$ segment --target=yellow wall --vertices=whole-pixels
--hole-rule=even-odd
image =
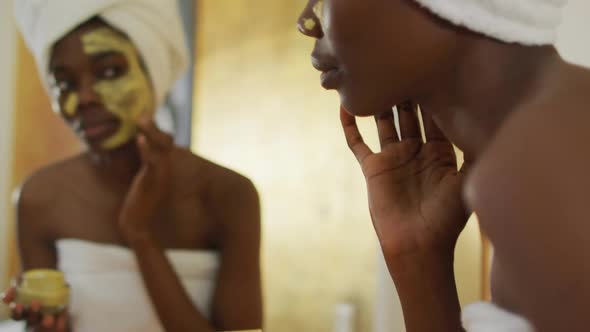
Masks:
[[[194,136],[193,147],[197,153],[242,172],[253,179],[260,191],[263,207],[263,255],[266,308],[266,331],[331,331],[334,307],[338,303],[350,301],[359,305],[360,331],[370,331],[375,288],[376,242],[367,210],[362,176],[342,139],[338,116],[338,100],[336,95],[322,91],[319,85],[319,74],[310,66],[311,40],[300,36],[295,29],[295,20],[305,1],[279,0],[261,0],[254,3],[248,0],[201,0],[198,21]]]

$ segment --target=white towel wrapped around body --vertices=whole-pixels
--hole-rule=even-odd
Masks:
[[[112,245],[101,244],[77,240],[67,239],[57,241],[58,257],[58,268],[63,271],[71,288],[70,311],[74,331],[79,332],[111,331],[126,332],[159,332],[163,330],[142,280],[134,255],[129,249]],[[210,315],[210,307],[219,265],[219,256],[217,252],[204,251],[168,250],[166,254],[186,290],[196,307],[207,319]]]
[[[481,302],[470,305],[463,310],[462,317],[463,326],[467,332],[534,332],[534,329],[530,323],[523,318],[513,314],[494,305],[495,304]]]
[[[0,322],[0,332],[25,332],[26,326],[26,324],[22,322],[10,321],[3,321],[5,322]]]
[[[452,23],[469,29],[505,42],[516,43],[527,45],[543,45],[552,44],[556,41],[557,29],[561,22],[561,13],[568,0],[414,0],[438,16]]]

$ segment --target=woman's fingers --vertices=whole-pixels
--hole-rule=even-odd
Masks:
[[[173,138],[166,133],[160,130],[151,118],[147,117],[143,117],[138,120],[137,125],[140,133],[144,135],[151,146],[158,150],[167,150],[173,146]]]
[[[25,312],[24,307],[22,304],[18,304],[13,302],[10,305],[11,314],[11,318],[14,320],[19,321],[17,320],[22,320],[24,317]]]
[[[340,113],[340,118],[341,122],[344,132],[347,144],[354,155],[360,164],[362,164],[363,160],[367,157],[373,154],[373,153],[363,139],[356,123],[355,117],[349,114],[341,106]]]
[[[68,316],[66,311],[63,311],[57,318],[56,325],[56,331],[59,332],[66,332],[68,323]]]
[[[444,141],[450,143],[448,139],[440,129],[432,117],[430,113],[426,112],[422,112],[422,117],[424,128],[425,136],[427,142],[432,141]]]
[[[10,287],[4,291],[0,296],[2,300],[2,302],[8,305],[14,301],[16,296],[16,287]]]
[[[17,284],[16,279],[12,286],[4,291],[0,296],[2,301],[9,306],[11,313],[11,318],[17,321],[26,320],[29,326],[40,326],[45,330],[66,332],[67,324],[67,314],[65,311],[58,316],[42,313],[42,306],[40,301],[32,301],[30,305],[28,306],[15,302],[17,289],[15,285]]]
[[[56,320],[54,315],[49,314],[45,314],[43,317],[41,324],[42,327],[46,329],[52,329],[55,325]]]
[[[174,145],[174,142],[172,137],[158,128],[152,119],[148,117],[141,117],[137,123],[139,131],[137,138],[137,144],[140,151],[140,155],[144,163],[148,165],[156,165],[161,156],[170,152]]]
[[[41,308],[41,303],[38,301],[33,301],[30,306],[27,315],[27,322],[31,325],[35,325],[39,323],[42,319]]]
[[[156,159],[157,155],[153,152],[152,151],[150,146],[146,137],[143,133],[139,133],[137,136],[136,140],[141,159],[142,160],[144,164],[148,164],[149,165],[153,163]]]
[[[382,150],[387,146],[391,144],[399,142],[399,139],[397,131],[395,127],[393,110],[390,110],[375,116],[375,120],[377,125],[378,133],[380,144]]]
[[[467,173],[473,163],[473,159],[472,156],[465,154],[464,155],[464,161],[459,171],[461,173]]]
[[[422,140],[421,130],[418,115],[417,105],[409,101],[397,106],[399,116],[400,130],[401,131],[400,136],[402,141],[408,139],[413,139]]]

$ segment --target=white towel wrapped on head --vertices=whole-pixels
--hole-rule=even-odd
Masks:
[[[458,25],[505,42],[527,45],[543,45],[552,44],[556,41],[557,28],[561,22],[561,12],[568,0],[414,0],[438,16],[454,24]]]
[[[36,59],[40,73],[46,84],[48,77],[48,66],[53,45],[68,33],[81,24],[94,17],[99,17],[113,27],[126,34],[136,46],[145,63],[155,91],[157,106],[161,105],[172,86],[186,69],[188,64],[188,53],[184,34],[176,0],[17,0],[15,4],[16,19],[26,42]]]

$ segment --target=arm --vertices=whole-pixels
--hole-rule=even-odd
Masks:
[[[223,331],[260,328],[262,324],[262,313],[259,254],[260,232],[260,217],[257,192],[249,181],[240,179],[240,183],[235,183],[230,186],[231,191],[219,196],[218,200],[222,200],[224,204],[219,217],[222,225],[222,260],[217,281],[217,286],[213,297],[212,322],[208,322],[193,304],[164,253],[162,249],[150,235],[146,234],[128,236],[129,244],[135,253],[145,285],[163,325],[167,331],[214,331],[214,327]]]
[[[149,295],[163,325],[167,331],[213,331],[214,324],[216,328],[229,326],[241,328],[251,323],[250,319],[257,321],[257,316],[250,317],[251,308],[247,305],[239,306],[240,295],[249,296],[251,289],[256,289],[258,297],[251,295],[252,301],[260,298],[258,251],[259,237],[259,217],[257,195],[252,185],[246,186],[241,183],[233,183],[228,187],[228,193],[224,193],[215,200],[224,203],[218,209],[229,212],[220,218],[223,227],[222,250],[222,260],[217,288],[214,300],[214,322],[208,322],[193,304],[160,246],[156,242],[151,233],[149,224],[157,214],[168,189],[174,148],[172,138],[157,129],[154,122],[144,119],[138,124],[142,133],[138,138],[138,144],[143,164],[142,168],[136,176],[127,195],[119,216],[119,226],[122,233],[135,253]],[[245,228],[233,229],[243,221]]]
[[[230,191],[216,199],[223,202],[223,208],[219,209],[222,228],[222,262],[219,272],[217,288],[213,297],[212,319],[216,326],[223,331],[251,329],[261,329],[263,320],[260,260],[260,212],[258,195],[252,183],[247,179],[240,177],[229,187]]]
[[[57,269],[57,255],[53,239],[50,238],[45,230],[44,224],[47,222],[47,217],[43,212],[44,204],[38,196],[38,192],[34,189],[25,184],[19,193],[16,207],[17,213],[17,232],[19,256],[22,271],[26,271],[31,269],[42,268]]]
[[[416,109],[410,105],[398,107],[401,132],[397,133],[394,125],[392,112],[386,112],[376,118],[381,148],[381,152],[374,152],[365,144],[356,124],[354,117],[341,110],[341,120],[348,145],[359,162],[366,180],[372,221],[381,245],[388,268],[398,291],[408,332],[461,331],[460,308],[454,279],[453,262],[455,243],[467,220],[468,213],[463,204],[461,194],[464,172],[458,172],[453,147],[436,126],[431,118],[423,113],[426,141],[422,140]]]
[[[390,273],[394,281],[402,307],[406,327],[406,331],[428,331],[451,332],[463,331],[461,327],[460,306],[455,283],[453,265],[453,252],[445,254],[438,252],[419,254],[388,262]]]
[[[51,197],[43,194],[46,188],[35,184],[34,179],[24,184],[19,193],[17,203],[17,230],[19,257],[22,271],[41,268],[57,269],[57,255],[53,239],[47,230],[48,216],[45,210],[47,204],[42,197]],[[41,316],[38,303],[28,310],[21,305],[14,306],[13,317],[19,319],[27,318],[28,324],[27,330],[32,332],[65,331],[69,330],[67,316],[67,312],[57,316],[47,315]],[[12,298],[17,294],[13,291]]]
[[[203,316],[194,305],[185,290],[164,252],[164,251],[150,235],[144,234],[137,236],[127,236],[129,244],[135,254],[145,286],[151,299],[160,320],[166,331],[171,331],[178,332],[187,331],[211,332],[215,331],[213,327]]]
[[[171,167],[174,149],[173,141],[170,136],[160,131],[150,119],[144,118],[137,123],[141,133],[136,140],[142,162],[142,166],[136,175],[126,196],[119,215],[119,230],[135,254],[145,286],[154,306],[158,316],[165,330],[177,332],[188,331],[213,332],[214,328],[203,316],[194,305],[175,272],[164,251],[154,238],[149,225],[156,218],[170,187]]]

